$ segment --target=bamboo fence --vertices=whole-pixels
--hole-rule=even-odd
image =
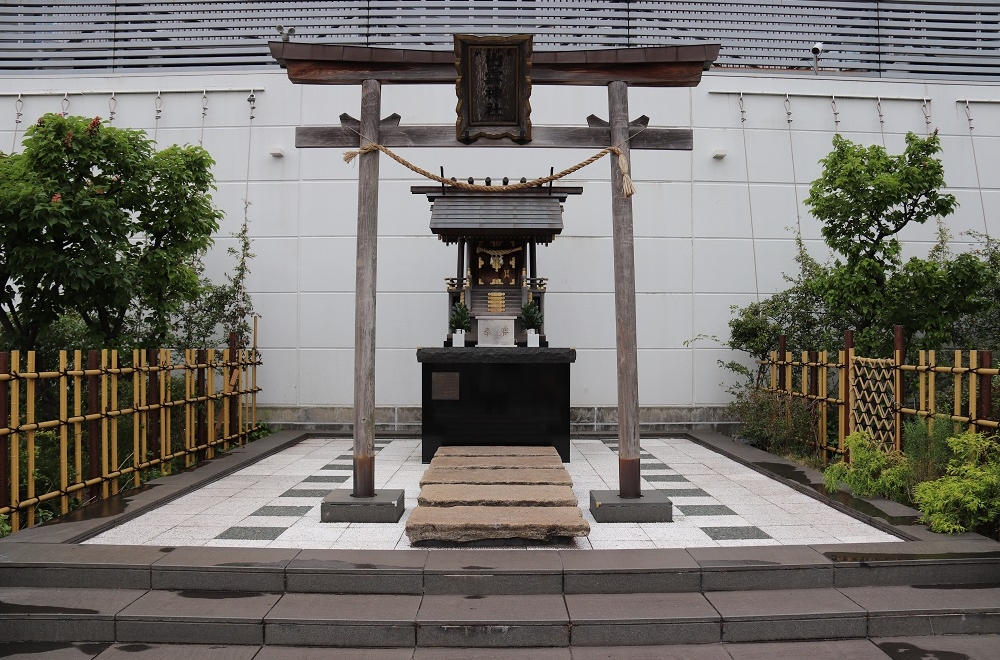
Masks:
[[[12,531],[39,523],[39,507],[48,504],[45,517],[67,513],[72,509],[141,485],[148,478],[191,466],[235,445],[243,445],[258,427],[256,415],[257,367],[261,362],[256,350],[256,324],[251,348],[244,348],[236,333],[230,335],[227,349],[133,350],[127,358],[115,350],[59,352],[57,371],[37,371],[35,352],[0,352],[0,515],[8,515]],[[45,452],[58,454],[58,474],[40,472],[37,458]],[[50,396],[46,405],[38,398],[43,388]]]
[[[994,379],[1000,371],[993,367],[991,351],[949,351],[941,361],[937,351],[918,351],[918,364],[907,364],[902,327],[896,325],[893,357],[888,359],[870,358],[855,355],[852,331],[845,333],[845,349],[838,352],[833,363],[827,351],[803,351],[797,356],[787,350],[785,335],[779,336],[779,349],[759,363],[768,369],[768,386],[761,389],[804,400],[813,408],[817,427],[815,446],[826,463],[830,455],[843,454],[843,439],[857,430],[867,431],[887,448],[902,450],[902,429],[905,416],[952,422],[957,433],[964,427],[973,432],[996,432],[1000,424],[993,408]],[[943,395],[941,380],[947,389],[947,396]],[[947,409],[942,408],[942,399],[947,399]]]

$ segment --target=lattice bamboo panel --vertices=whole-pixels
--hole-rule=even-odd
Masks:
[[[851,386],[852,401],[851,414],[851,427],[855,430],[866,431],[888,449],[895,448],[895,362],[890,359],[878,359],[855,357],[853,361],[854,377]]]

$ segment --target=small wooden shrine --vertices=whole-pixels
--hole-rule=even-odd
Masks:
[[[449,315],[456,304],[465,305],[473,323],[465,338],[465,346],[489,345],[526,346],[527,336],[522,311],[526,303],[533,302],[544,317],[547,278],[537,276],[537,246],[550,244],[563,229],[562,206],[568,196],[582,194],[582,187],[536,187],[501,193],[438,187],[416,186],[410,189],[415,194],[425,194],[432,203],[430,228],[444,243],[457,245],[457,263],[455,276],[446,278]],[[538,330],[540,346],[547,346],[543,324]],[[453,345],[450,334],[446,345]]]

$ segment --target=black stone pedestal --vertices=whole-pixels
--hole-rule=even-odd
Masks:
[[[339,489],[330,492],[324,499],[321,506],[321,522],[398,522],[404,513],[404,489],[388,489],[376,490],[374,497],[354,497],[351,490]]]
[[[570,366],[576,359],[576,349],[478,346],[463,348],[423,348],[417,350],[417,359],[422,365],[422,461],[428,464],[439,446],[553,446],[565,463],[570,461]]]
[[[672,522],[672,503],[663,492],[656,490],[644,490],[641,498],[621,498],[617,490],[592,490],[590,498],[590,511],[597,522]]]

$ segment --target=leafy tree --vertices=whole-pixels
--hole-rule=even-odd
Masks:
[[[942,164],[936,155],[941,149],[937,132],[923,138],[908,132],[904,153],[891,156],[880,144],[864,147],[835,134],[832,152],[822,160],[823,173],[812,185],[806,201],[813,215],[823,222],[822,232],[826,243],[836,255],[831,265],[818,271],[810,286],[824,302],[829,315],[855,331],[855,346],[866,355],[887,354],[891,347],[891,326],[902,323],[906,331],[908,344],[916,340],[921,347],[937,348],[951,339],[958,318],[977,309],[986,275],[984,264],[972,254],[953,257],[947,252],[947,231],[941,228],[939,244],[929,259],[913,258],[903,264],[898,234],[908,225],[951,215],[957,205],[954,196],[939,192],[945,184]]]
[[[939,192],[944,185],[943,168],[936,154],[941,150],[937,133],[923,138],[909,133],[904,154],[892,155],[879,145],[864,147],[835,134],[831,153],[821,161],[824,172],[812,185],[806,201],[815,216],[823,222],[822,236],[834,255],[832,263],[820,264],[810,258],[799,241],[799,274],[788,289],[760,302],[734,309],[729,346],[761,359],[777,347],[778,334],[787,334],[792,347],[834,351],[841,346],[845,329],[854,329],[855,347],[864,356],[888,355],[892,348],[892,325],[903,324],[908,346],[933,349],[955,340],[962,320],[988,306],[986,285],[992,276],[989,261],[978,254],[952,255],[947,248],[949,236],[941,224],[938,244],[927,259],[913,258],[903,263],[898,233],[911,223],[924,224],[929,218],[953,213],[956,203],[953,196]],[[1000,255],[997,259],[994,278],[1000,291]]]
[[[26,131],[22,154],[0,154],[0,324],[12,344],[26,351],[34,348],[41,333],[67,311],[75,312],[98,343],[120,342],[129,330],[137,344],[159,345],[168,337],[171,317],[199,293],[198,274],[192,260],[207,249],[222,213],[211,202],[213,160],[205,150],[192,146],[172,146],[158,152],[143,132],[112,127],[95,119],[47,114]]]

